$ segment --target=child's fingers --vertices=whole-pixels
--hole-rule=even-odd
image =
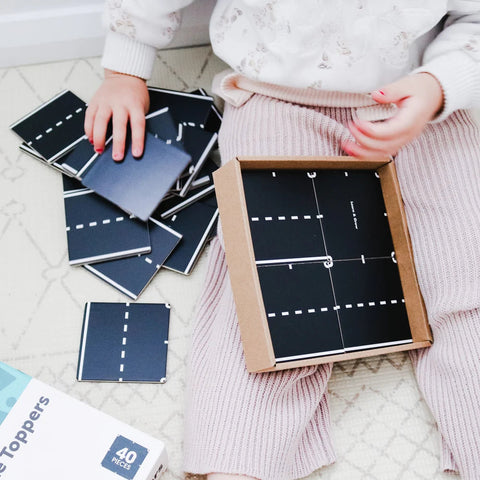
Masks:
[[[105,146],[105,140],[108,124],[112,115],[111,109],[99,109],[96,114],[93,129],[93,136],[94,148],[97,153],[103,153]]]
[[[130,121],[132,140],[132,155],[135,157],[141,157],[143,153],[144,146],[145,128],[145,114],[141,109],[137,109],[131,112],[130,117]]]
[[[382,140],[372,137],[366,135],[358,128],[356,124],[353,123],[349,125],[350,131],[355,139],[357,143],[368,149],[373,150],[377,150],[381,151],[388,152],[395,148],[398,142],[398,137],[392,140]]]
[[[91,143],[93,143],[93,128],[95,117],[96,112],[98,107],[95,105],[89,105],[86,111],[84,123],[84,130],[86,135],[90,142]]]
[[[413,130],[415,130],[418,123],[418,109],[413,106],[412,102],[405,101],[405,102],[394,116],[383,122],[370,122],[357,120],[355,123],[360,132],[369,137],[379,140],[393,140],[408,133]]]
[[[126,110],[122,109],[118,109],[113,112],[112,121],[112,131],[113,139],[112,158],[116,161],[120,161],[124,158],[127,126],[128,118],[128,114]]]
[[[342,149],[348,154],[357,158],[361,160],[379,160],[387,158],[391,155],[389,152],[377,150],[372,150],[357,144],[351,141],[347,141],[342,144]]]

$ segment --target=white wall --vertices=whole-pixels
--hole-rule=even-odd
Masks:
[[[104,33],[101,23],[101,16],[103,9],[103,0],[0,0],[0,67],[45,62],[89,56],[101,55],[103,46]],[[199,45],[208,43],[208,20],[216,0],[198,0],[184,10],[182,28],[171,47]]]

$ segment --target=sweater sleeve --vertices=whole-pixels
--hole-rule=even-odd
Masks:
[[[103,21],[107,32],[102,62],[104,68],[146,79],[150,78],[152,71],[157,49],[165,47],[171,42],[180,25],[181,17],[179,10],[194,1],[192,0],[106,0]]]
[[[480,106],[480,0],[455,0],[449,2],[448,14],[445,19],[444,28],[432,42],[424,52],[423,65],[416,69],[413,73],[425,72],[435,76],[442,86],[444,97],[444,107],[434,121],[440,121],[444,119],[454,111],[458,109],[476,107]]]

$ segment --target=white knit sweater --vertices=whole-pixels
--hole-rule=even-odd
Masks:
[[[236,71],[251,80],[289,87],[318,89],[328,91],[367,93],[412,72],[422,71],[432,73],[441,83],[445,97],[442,119],[456,109],[480,106],[480,0],[301,0],[218,0],[210,21],[210,37],[215,53]],[[105,23],[109,27],[103,60],[104,67],[144,78],[151,76],[156,49],[167,46],[181,23],[181,9],[194,0],[106,0]]]

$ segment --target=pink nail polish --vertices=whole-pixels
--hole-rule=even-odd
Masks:
[[[98,148],[94,150],[99,154],[103,153],[103,149],[102,148]]]

